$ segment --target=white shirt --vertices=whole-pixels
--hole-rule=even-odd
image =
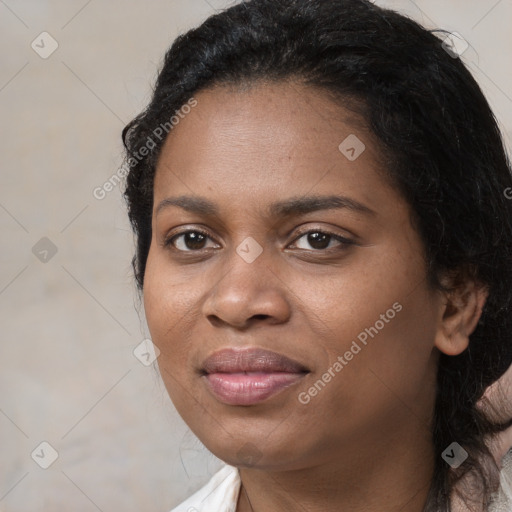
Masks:
[[[173,509],[169,512],[236,512],[236,508],[241,485],[241,481],[239,472],[237,468],[229,465],[225,465],[216,473],[212,477],[206,485],[189,498]],[[502,458],[502,470],[500,474],[500,489],[494,496],[494,500],[488,512],[512,512],[512,449]]]
[[[206,485],[170,512],[236,512],[236,508],[241,485],[241,481],[239,472],[237,468],[229,465],[225,465],[216,473],[212,477]]]

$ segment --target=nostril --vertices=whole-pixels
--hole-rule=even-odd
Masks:
[[[211,323],[212,325],[216,327],[220,327],[226,324],[226,323],[217,316],[215,315],[208,315],[208,319]]]
[[[251,319],[264,319],[269,317],[269,315],[263,314],[256,314],[251,317]]]

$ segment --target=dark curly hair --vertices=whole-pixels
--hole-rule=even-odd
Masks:
[[[488,287],[489,294],[478,325],[470,337],[469,347],[457,357],[440,354],[432,433],[437,463],[424,512],[450,511],[449,495],[463,475],[472,475],[487,507],[497,486],[499,471],[484,440],[512,425],[512,420],[501,423],[492,422],[477,405],[486,388],[500,377],[512,363],[512,201],[506,197],[512,189],[510,166],[496,120],[481,90],[463,62],[443,46],[444,31],[428,31],[409,18],[365,0],[249,0],[213,15],[198,27],[178,37],[167,52],[148,107],[125,127],[122,134],[129,172],[125,191],[129,216],[137,241],[133,265],[139,292],[143,289],[145,268],[152,235],[153,184],[156,165],[165,138],[161,127],[170,130],[169,120],[200,90],[220,85],[248,86],[259,81],[293,80],[322,89],[334,98],[348,100],[378,139],[386,163],[384,171],[411,206],[414,224],[424,243],[429,285],[448,292],[439,277],[444,274],[474,279]],[[440,455],[454,440],[464,447],[470,457],[457,469],[449,468]]]

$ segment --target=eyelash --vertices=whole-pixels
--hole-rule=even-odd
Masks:
[[[174,246],[173,241],[182,236],[191,233],[198,233],[212,240],[208,233],[200,229],[189,229],[173,235],[164,240],[164,247],[170,247],[180,253],[199,253],[207,249],[189,250],[184,250],[178,249]],[[312,233],[316,233],[330,236],[339,242],[342,249],[346,249],[349,246],[354,244],[356,242],[326,230],[316,229],[311,229],[301,233],[294,239],[292,243],[296,242],[305,236]],[[325,249],[315,249],[307,250],[305,251],[318,253],[331,251],[334,248],[327,248]]]

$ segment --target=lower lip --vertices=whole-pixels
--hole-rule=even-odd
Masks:
[[[204,375],[209,388],[217,399],[221,402],[230,405],[252,405],[263,401],[299,381],[306,373],[294,373],[274,372],[270,373],[256,372],[249,372],[247,373],[215,373]]]

